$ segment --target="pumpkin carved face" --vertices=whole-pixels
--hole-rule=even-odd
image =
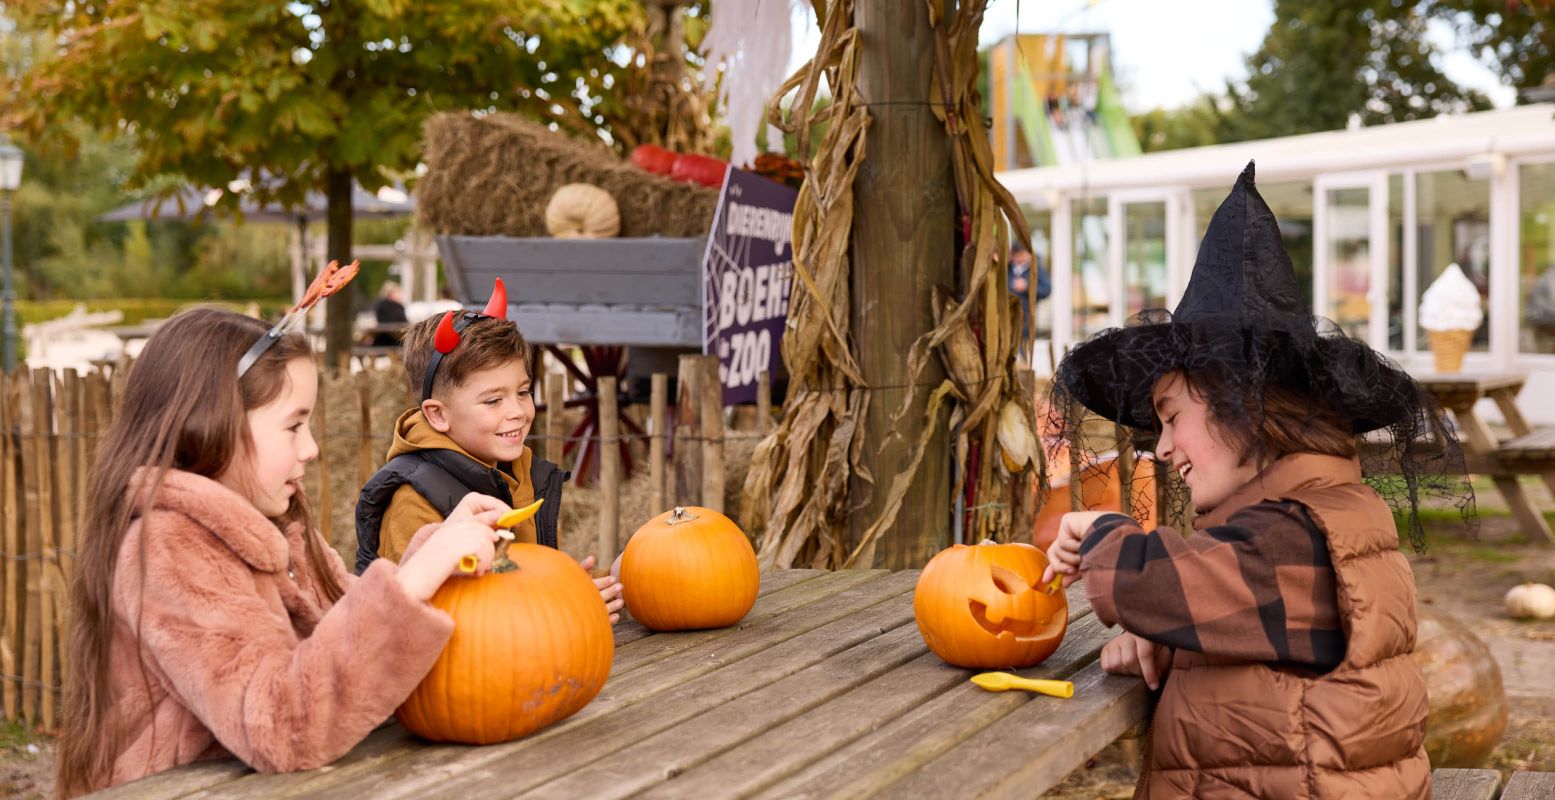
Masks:
[[[1062,591],[1052,591],[1038,584],[1048,561],[1043,553],[1030,545],[985,543],[973,546],[956,545],[936,555],[922,571],[914,593],[914,617],[927,646],[949,664],[971,668],[1028,667],[1049,657],[1061,644],[1067,625],[1067,599]]]

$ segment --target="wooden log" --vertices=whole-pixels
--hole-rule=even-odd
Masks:
[[[650,489],[650,514],[655,516],[667,509],[666,500],[666,444],[668,436],[666,412],[667,408],[667,374],[655,373],[651,376],[650,393],[650,419],[647,427],[650,433],[649,449]]]
[[[1133,515],[1133,481],[1135,462],[1135,453],[1130,433],[1123,425],[1114,425],[1114,434],[1117,441],[1116,454],[1116,473],[1119,483],[1120,510],[1126,515]]]
[[[716,355],[701,356],[703,372],[700,388],[701,393],[702,469],[702,506],[721,513],[725,510],[724,426],[722,395],[722,384],[719,378],[719,361]]]
[[[546,450],[548,459],[561,466],[565,462],[565,405],[566,393],[565,388],[566,376],[562,374],[549,374],[546,380],[545,387],[547,410],[545,425]]]
[[[772,428],[771,405],[772,379],[770,370],[762,370],[758,376],[757,399],[757,432],[763,436],[767,435]]]
[[[1458,769],[1440,768],[1432,772],[1432,800],[1494,800],[1500,787],[1501,777],[1499,771],[1480,769]]]
[[[620,495],[622,468],[620,453],[620,430],[617,377],[605,375],[597,378],[600,430],[600,512],[599,521],[598,566],[608,569],[619,552],[618,541],[620,526]]]
[[[87,470],[84,443],[84,414],[83,395],[84,385],[77,370],[67,369],[62,373],[59,385],[60,400],[58,413],[60,441],[56,451],[57,460],[56,484],[58,488],[60,569],[67,582],[73,575],[73,565],[79,534],[80,521],[83,515],[84,477]]]
[[[702,451],[700,444],[703,416],[700,409],[703,396],[700,387],[704,375],[697,355],[680,355],[678,361],[678,382],[673,447],[674,457],[674,483],[670,505],[687,506],[700,504],[703,485],[702,474]]]
[[[33,468],[38,494],[38,514],[30,525],[36,529],[39,559],[29,566],[29,571],[37,574],[39,613],[38,644],[40,713],[38,718],[45,730],[55,730],[55,713],[58,687],[57,616],[62,607],[55,601],[63,588],[58,581],[58,518],[56,504],[56,449],[54,375],[51,369],[42,368],[33,371],[34,417],[38,439],[36,448],[37,462]]]
[[[4,580],[3,585],[3,625],[0,629],[0,688],[6,721],[16,721],[20,708],[20,686],[13,676],[19,675],[20,630],[21,610],[23,605],[21,564],[20,481],[17,466],[21,444],[19,436],[19,393],[24,382],[20,373],[0,374],[0,459],[0,492],[3,496],[0,521],[3,531]]]
[[[930,105],[935,58],[927,5],[887,0],[858,0],[853,9],[861,47],[856,88],[869,105],[871,118],[863,163],[854,185],[849,314],[860,370],[871,391],[861,435],[860,469],[850,479],[847,551],[852,551],[884,514],[891,495],[892,478],[913,462],[920,438],[929,433],[918,470],[908,486],[893,523],[856,559],[859,566],[918,567],[951,542],[950,427],[944,417],[930,421],[926,415],[930,393],[946,378],[941,359],[931,357],[922,375],[910,375],[906,356],[921,336],[933,328],[932,291],[935,286],[955,286],[953,228],[956,215],[950,140]],[[910,392],[913,400],[898,420],[897,416]]]

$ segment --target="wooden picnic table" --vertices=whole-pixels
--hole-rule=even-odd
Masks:
[[[1526,381],[1526,375],[1511,373],[1467,374],[1447,373],[1427,373],[1414,375],[1419,384],[1456,417],[1469,472],[1488,475],[1522,528],[1532,534],[1539,534],[1547,542],[1555,543],[1555,535],[1539,510],[1527,496],[1518,480],[1518,474],[1536,474],[1555,494],[1555,430],[1533,430],[1517,404],[1517,396]],[[1499,440],[1475,410],[1478,400],[1490,398],[1501,412],[1512,438],[1504,442]]]
[[[1117,738],[1140,729],[1147,715],[1148,693],[1141,679],[1102,674],[1097,658],[1101,646],[1114,635],[1096,620],[1080,586],[1069,589],[1070,625],[1064,644],[1050,659],[1020,675],[1074,680],[1075,696],[1066,700],[1020,692],[988,693],[967,681],[974,671],[949,667],[927,650],[913,620],[912,595],[918,572],[784,570],[765,574],[756,606],[739,625],[728,629],[655,634],[628,620],[617,626],[614,669],[601,694],[578,714],[518,741],[487,747],[436,745],[416,738],[396,724],[384,725],[338,762],[318,770],[280,775],[256,774],[234,759],[192,764],[97,794],[104,798],[432,797],[480,798],[755,797],[1036,797]],[[364,665],[360,680],[372,680],[371,665]]]

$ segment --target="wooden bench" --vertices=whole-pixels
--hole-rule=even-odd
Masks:
[[[1509,470],[1518,474],[1539,474],[1555,471],[1555,427],[1543,428],[1500,442],[1494,457]]]
[[[1514,772],[1503,789],[1499,772],[1495,770],[1475,769],[1444,769],[1434,770],[1432,777],[1432,800],[1523,800],[1548,800],[1555,797],[1555,773],[1523,771]]]

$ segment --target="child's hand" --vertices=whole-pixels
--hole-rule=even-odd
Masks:
[[[619,556],[612,568],[612,574],[593,579],[594,583],[598,589],[610,615],[610,622],[614,624],[620,621],[619,611],[625,605],[622,596],[622,586],[616,576],[619,564]],[[596,556],[590,555],[581,564],[584,570],[591,573],[597,563]]]
[[[1066,588],[1079,578],[1079,569],[1081,561],[1080,546],[1091,525],[1099,518],[1113,512],[1082,511],[1066,513],[1061,518],[1057,536],[1047,552],[1049,563],[1041,582],[1045,585],[1059,575],[1064,577],[1062,584]]]
[[[451,574],[455,572],[461,560],[468,554],[478,558],[477,576],[486,571],[495,555],[494,543],[500,535],[488,525],[472,518],[456,522],[446,522],[430,535],[414,555],[399,566],[397,579],[410,595],[420,601],[427,601]]]
[[[471,519],[479,519],[490,526],[495,524],[497,517],[513,509],[495,497],[473,492],[465,495],[447,517],[445,521],[451,523]]]
[[[1142,677],[1151,690],[1157,690],[1161,679],[1170,668],[1171,652],[1169,648],[1125,631],[1103,646],[1100,656],[1100,663],[1103,670],[1109,674],[1132,675]]]

